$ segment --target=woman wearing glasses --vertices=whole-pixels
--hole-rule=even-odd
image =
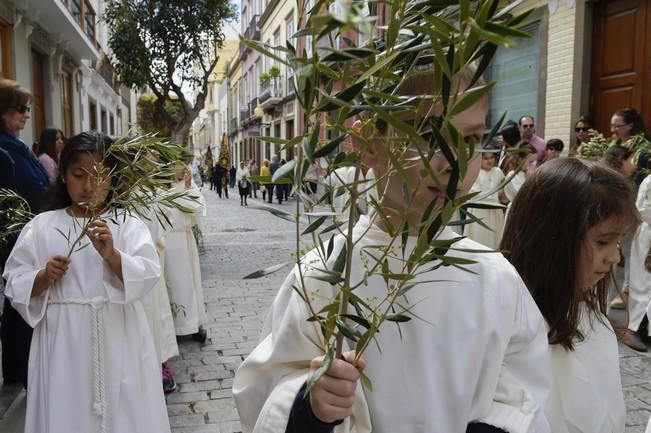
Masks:
[[[624,108],[614,112],[611,118],[610,130],[614,140],[614,144],[620,145],[627,148],[633,152],[636,161],[638,161],[638,171],[635,177],[636,186],[640,184],[646,175],[646,168],[639,165],[639,157],[641,153],[648,153],[651,149],[651,144],[646,135],[646,127],[641,115],[634,108]]]
[[[0,188],[6,188],[14,191],[27,201],[33,213],[37,213],[40,207],[42,195],[49,182],[47,173],[30,149],[18,137],[25,126],[29,116],[32,94],[15,81],[0,78],[0,168]],[[0,336],[2,347],[2,372],[5,384],[21,383],[26,387],[27,379],[27,366],[32,330],[12,307],[7,299],[5,299]],[[0,243],[0,268],[3,268],[9,253],[17,238],[13,237]],[[0,221],[0,232],[5,232],[5,221]]]
[[[581,115],[577,120],[574,127],[575,135],[575,143],[569,147],[568,156],[572,157],[578,155],[578,152],[581,146],[589,141],[589,136],[588,131],[592,128],[590,120],[585,116]]]

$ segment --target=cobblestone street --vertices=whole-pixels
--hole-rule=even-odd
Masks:
[[[284,269],[270,276],[255,280],[241,280],[242,275],[286,260],[292,251],[294,235],[292,223],[273,216],[269,212],[253,209],[252,205],[262,203],[262,199],[249,199],[249,207],[241,207],[235,190],[230,190],[230,199],[219,199],[215,192],[203,189],[208,206],[208,215],[203,221],[205,252],[202,258],[202,269],[208,317],[209,340],[204,347],[189,339],[180,341],[181,356],[172,362],[179,387],[177,392],[168,396],[168,409],[173,433],[233,433],[241,431],[237,413],[231,394],[232,378],[238,366],[255,345],[268,308],[288,269]],[[651,356],[635,352],[620,344],[621,370],[628,412],[626,433],[643,433],[651,412]],[[287,210],[296,203],[291,201],[278,206]]]

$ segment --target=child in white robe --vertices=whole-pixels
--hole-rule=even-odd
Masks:
[[[356,365],[350,351],[344,360],[336,359],[304,400],[302,391],[309,376],[322,362],[323,350],[318,342],[324,339],[318,325],[308,319],[311,315],[297,291],[302,286],[298,268],[292,271],[280,289],[267,317],[259,344],[239,368],[234,379],[233,390],[244,433],[316,432],[334,428],[335,433],[376,433],[465,432],[467,427],[483,425],[489,431],[549,433],[549,427],[543,413],[549,386],[549,371],[538,366],[549,364],[543,320],[526,288],[515,271],[500,254],[457,251],[455,255],[476,261],[467,271],[450,266],[426,272],[417,277],[417,281],[427,281],[412,288],[402,306],[418,317],[397,327],[385,326],[376,336],[379,349],[372,343]],[[427,205],[445,195],[434,184],[422,185],[421,166],[412,163],[406,170],[406,178],[397,172],[387,170],[390,150],[385,147],[386,130],[379,124],[368,144],[374,155],[364,152],[363,162],[377,173],[387,173],[378,186],[378,198],[383,209],[402,209],[411,228],[417,228]],[[370,217],[362,216],[354,228],[355,246],[351,267],[353,287],[362,282],[354,293],[362,299],[382,299],[386,294],[386,284],[380,275],[365,277],[365,249],[391,243],[374,212]],[[462,136],[482,138],[488,100],[484,98],[451,120]],[[316,312],[322,306],[318,300],[334,296],[332,285],[315,278],[321,272],[312,265],[319,252],[313,251],[303,258],[306,296],[314,298]],[[448,162],[438,153],[429,161],[444,189],[448,178]],[[468,191],[479,172],[480,160],[475,154],[459,192]],[[362,367],[373,383],[373,390],[368,392],[358,385],[359,372]],[[454,245],[461,250],[486,249],[474,241],[463,239]],[[420,155],[410,145],[397,156],[404,161],[414,161]],[[429,92],[420,81],[401,89],[411,95]],[[332,266],[345,239],[338,236],[328,266]],[[404,187],[414,196],[409,209],[404,208]],[[459,237],[450,228],[444,228],[440,239]],[[407,241],[407,256],[417,240],[413,234]],[[399,263],[391,259],[390,266],[396,273]],[[401,228],[404,223],[398,220],[393,225]]]
[[[181,202],[191,213],[185,213],[175,209],[167,209],[166,212],[171,223],[171,227],[165,236],[166,252],[164,256],[165,264],[164,268],[177,336],[192,335],[193,339],[203,343],[207,338],[207,333],[202,325],[207,322],[202,284],[198,249],[192,229],[201,213],[205,211],[205,205],[204,198],[196,185],[192,180],[189,170],[181,168],[177,172],[177,181],[173,186],[171,192],[186,192],[197,200],[186,199]]]
[[[6,264],[4,276],[7,280],[6,294],[14,307],[34,330],[30,354],[25,433],[70,432],[99,433],[125,433],[171,432],[159,373],[160,367],[145,314],[140,301],[159,279],[160,271],[156,251],[146,226],[138,219],[111,211],[91,225],[75,251],[67,258],[71,244],[80,234],[89,211],[100,212],[108,193],[110,177],[96,187],[95,164],[99,162],[112,142],[109,138],[98,133],[84,133],[69,139],[61,155],[59,177],[52,196],[54,210],[40,214],[25,226]],[[112,167],[111,161],[104,161],[108,170]],[[70,232],[70,241],[61,234]]]
[[[626,412],[619,368],[618,344],[615,333],[606,315],[608,287],[613,266],[619,262],[619,241],[637,221],[633,194],[626,179],[614,171],[596,164],[587,164],[575,158],[565,158],[546,162],[526,181],[512,204],[500,246],[522,277],[546,320],[551,354],[552,392],[547,412],[554,433],[620,433],[624,431]]]
[[[155,347],[162,367],[162,375],[163,389],[166,394],[175,391],[176,385],[172,371],[167,360],[179,354],[174,323],[166,281],[164,275],[164,261],[166,247],[164,239],[165,230],[152,209],[149,213],[149,219],[146,223],[158,254],[161,271],[161,275],[155,286],[147,295],[143,297],[142,302],[151,330]]]
[[[632,241],[630,253],[630,276],[628,298],[628,326],[622,338],[623,342],[633,349],[643,352],[647,351],[645,342],[651,335],[651,327],[647,326],[644,333],[642,324],[646,316],[646,309],[651,299],[651,273],[645,268],[645,260],[651,247],[651,176],[646,176],[639,186],[636,203],[642,221],[635,233]]]
[[[492,152],[492,148],[486,147],[481,154],[481,169],[477,178],[470,190],[471,193],[475,192],[479,193],[471,201],[475,203],[500,206],[498,195],[498,188],[504,179],[504,175],[500,169],[495,166],[497,153]],[[472,215],[479,219],[491,229],[488,229],[477,223],[470,223],[465,226],[464,231],[464,235],[473,240],[487,246],[492,249],[496,249],[500,243],[504,220],[504,213],[503,209],[491,209],[473,208],[470,206],[469,211]]]

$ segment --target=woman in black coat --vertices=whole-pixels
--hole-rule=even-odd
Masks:
[[[0,186],[14,191],[27,201],[32,212],[36,213],[40,210],[43,194],[49,182],[47,173],[33,153],[17,136],[24,127],[30,113],[32,94],[13,80],[0,78],[0,165],[1,169]],[[9,301],[5,299],[0,332],[0,340],[2,344],[2,371],[5,384],[20,383],[27,387],[27,367],[32,330],[11,306]],[[7,242],[0,246],[0,266],[3,268],[17,237],[13,237]],[[5,221],[0,221],[0,230],[5,231]]]

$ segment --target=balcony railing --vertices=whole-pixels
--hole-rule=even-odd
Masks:
[[[248,105],[242,105],[241,107],[240,105],[239,116],[239,120],[240,124],[241,124],[247,121],[250,116],[249,112],[249,108]]]
[[[254,97],[249,103],[249,117],[250,117],[254,116],[255,112],[255,109],[258,105],[258,97]]]
[[[237,130],[238,126],[238,119],[236,118],[231,118],[229,122],[229,133],[231,133]]]
[[[256,41],[260,39],[260,30],[258,26],[258,23],[259,15],[254,15],[249,23],[244,35],[246,39],[256,40]]]
[[[260,29],[258,25],[258,15],[254,15],[249,23],[247,28],[244,33],[244,38],[247,39],[258,41],[260,40]],[[242,59],[246,58],[250,49],[249,47],[242,43],[240,43],[239,48],[239,54]]]
[[[262,108],[265,108],[273,106],[279,103],[282,99],[282,93],[281,86],[282,80],[280,76],[276,77],[268,77],[265,81],[261,82],[260,89],[259,102]]]

